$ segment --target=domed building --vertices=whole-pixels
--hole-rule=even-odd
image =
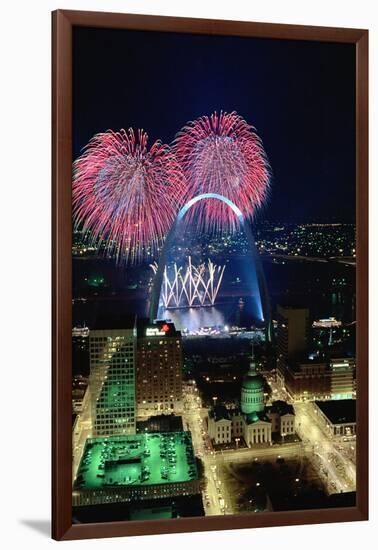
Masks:
[[[256,364],[252,353],[252,359],[249,370],[243,378],[241,389],[240,408],[238,419],[239,430],[234,430],[240,432],[248,446],[258,443],[271,443],[271,422],[265,413],[265,408],[264,389],[265,381],[263,377],[256,372]]]
[[[241,411],[243,414],[247,415],[263,411],[265,406],[264,399],[264,378],[260,375],[256,373],[256,365],[253,359],[252,361],[249,370],[243,378],[241,389],[241,397],[240,401]]]
[[[215,444],[229,443],[233,440],[243,438],[246,444],[250,447],[257,444],[272,444],[272,431],[284,435],[293,434],[295,418],[292,406],[278,401],[267,407],[265,403],[264,389],[265,383],[264,377],[257,373],[253,352],[249,369],[241,382],[240,409],[228,409],[220,404],[209,411],[208,428],[209,436]]]

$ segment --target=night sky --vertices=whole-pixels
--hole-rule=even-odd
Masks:
[[[263,142],[273,173],[270,197],[257,219],[288,222],[354,222],[355,218],[355,89],[354,45],[226,37],[215,37],[185,34],[77,28],[74,32],[74,85],[73,154],[76,159],[82,148],[96,132],[132,127],[145,129],[152,140],[159,139],[169,143],[180,128],[188,121],[217,110],[236,111],[255,127]]]

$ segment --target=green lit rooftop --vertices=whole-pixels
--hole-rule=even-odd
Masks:
[[[198,475],[192,444],[190,432],[171,432],[164,433],[140,434],[107,438],[103,437],[88,439],[84,451],[80,464],[75,482],[74,489],[90,490],[121,486],[144,486],[191,481],[197,479]]]

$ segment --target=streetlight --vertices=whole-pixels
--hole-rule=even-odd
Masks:
[[[240,441],[240,438],[235,438],[236,445],[236,449],[238,449],[238,445]]]

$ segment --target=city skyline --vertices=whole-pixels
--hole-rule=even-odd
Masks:
[[[354,137],[354,50],[346,45],[285,41],[95,29],[74,29],[73,293],[72,297],[73,341],[73,430],[72,497],[74,522],[83,522],[224,515],[355,505],[356,491],[356,269]]]

